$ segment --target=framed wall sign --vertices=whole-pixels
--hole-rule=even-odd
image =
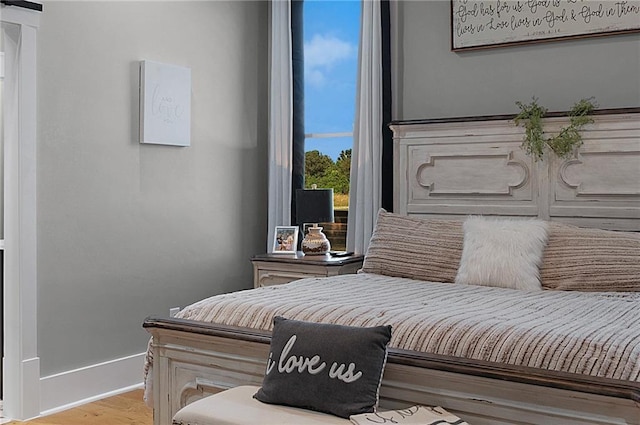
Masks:
[[[622,0],[618,1],[606,0],[451,0],[451,38],[453,51],[470,50],[525,43],[618,34],[634,32],[640,32],[640,0]]]
[[[140,143],[144,143],[183,146],[190,146],[190,132],[191,74],[190,68],[143,60],[140,66]]]

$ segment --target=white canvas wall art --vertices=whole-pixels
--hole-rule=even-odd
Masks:
[[[143,60],[140,66],[140,143],[182,146],[190,146],[191,68]]]

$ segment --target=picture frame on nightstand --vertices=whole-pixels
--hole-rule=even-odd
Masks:
[[[275,228],[272,252],[274,254],[296,254],[298,242],[298,232],[299,230],[297,226],[276,226]]]

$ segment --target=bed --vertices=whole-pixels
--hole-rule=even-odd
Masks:
[[[176,318],[149,317],[143,325],[152,335],[148,352],[147,387],[153,393],[154,424],[169,424],[178,408],[207,395],[242,384],[261,385],[268,356],[271,324],[275,315],[310,321],[366,326],[391,324],[394,329],[380,392],[381,407],[397,408],[415,404],[440,405],[473,424],[640,424],[640,236],[634,232],[640,231],[640,110],[599,111],[594,122],[584,133],[585,144],[569,159],[548,158],[536,163],[519,148],[523,132],[507,117],[397,122],[390,125],[394,132],[394,213],[381,212],[361,274],[307,279],[288,284],[220,295],[185,308]],[[465,284],[459,277],[469,264],[469,215],[503,217],[529,224],[544,222],[545,237],[537,269],[542,290],[520,289]],[[511,271],[519,282],[527,281],[526,264]],[[563,118],[549,118],[547,125],[552,129],[563,125]]]

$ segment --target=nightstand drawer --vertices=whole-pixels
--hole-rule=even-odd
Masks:
[[[271,270],[259,270],[257,274],[257,282],[256,286],[269,286],[282,284],[290,282],[295,280],[312,277],[317,277],[316,274],[303,273],[287,271]]]
[[[324,277],[345,274],[356,273],[362,266],[364,256],[358,255],[353,255],[345,257],[317,256],[305,256],[301,253],[293,255],[271,254],[256,255],[252,259],[254,270],[254,287],[269,286],[283,284],[300,279],[314,277]]]

